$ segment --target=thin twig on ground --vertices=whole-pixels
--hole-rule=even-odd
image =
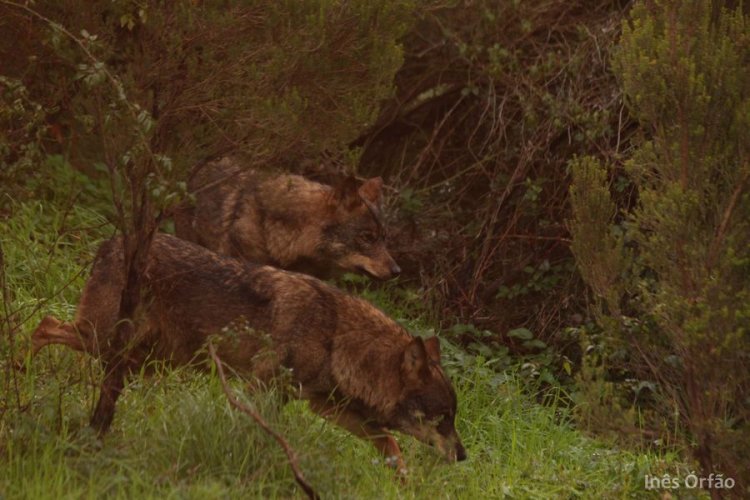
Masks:
[[[282,436],[271,428],[267,423],[256,411],[239,401],[229,387],[224,372],[222,363],[215,350],[213,343],[209,342],[208,347],[209,353],[217,368],[223,390],[230,404],[240,411],[250,416],[264,431],[275,439],[285,452],[296,481],[304,491],[310,499],[319,499],[319,496],[305,478],[299,467],[297,453]]]

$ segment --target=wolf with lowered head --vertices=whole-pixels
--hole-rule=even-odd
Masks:
[[[47,344],[62,344],[101,357],[106,372],[98,405],[91,419],[92,426],[103,433],[113,420],[115,405],[128,373],[135,372],[149,360],[163,360],[175,364],[205,365],[207,361],[204,347],[211,337],[222,362],[243,375],[269,380],[282,369],[289,370],[300,397],[308,400],[312,409],[358,436],[371,441],[385,457],[394,457],[397,468],[403,467],[400,450],[389,430],[401,431],[437,448],[448,461],[462,460],[467,456],[454,426],[457,408],[456,394],[440,363],[439,339],[412,337],[404,328],[368,302],[345,293],[314,278],[215,254],[197,245],[163,234],[156,235],[151,246],[143,279],[144,295],[134,321],[134,338],[126,339],[126,351],[116,347],[113,341],[121,293],[125,284],[121,238],[112,239],[101,245],[72,322],[64,322],[47,315],[32,336],[34,353]]]
[[[382,180],[378,177],[367,180],[359,186],[353,178],[348,178],[336,188],[314,182],[297,175],[267,175],[251,170],[243,170],[237,160],[227,157],[195,166],[187,187],[195,199],[194,207],[184,203],[175,213],[176,236],[196,243],[219,253],[312,275],[325,279],[342,272],[362,272],[378,279],[388,279],[400,274],[400,269],[386,248],[386,232],[381,210],[382,194]]]

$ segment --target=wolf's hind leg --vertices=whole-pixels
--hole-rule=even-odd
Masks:
[[[85,343],[81,332],[73,324],[69,323],[63,322],[52,316],[46,316],[41,322],[32,335],[32,358],[43,347],[50,344],[61,344],[66,345],[77,351],[90,352],[90,347]]]
[[[350,410],[345,406],[323,398],[313,398],[309,400],[311,408],[320,415],[361,438],[370,441],[383,456],[389,466],[393,468],[403,477],[408,473],[397,441],[386,429],[378,427],[370,423],[355,411]]]

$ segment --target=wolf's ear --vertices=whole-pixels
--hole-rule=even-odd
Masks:
[[[421,371],[427,363],[427,353],[424,341],[419,337],[415,337],[407,347],[403,355],[402,368],[403,374],[409,379],[417,379]]]
[[[439,363],[441,358],[440,348],[440,344],[439,339],[435,336],[427,338],[424,342],[426,352],[429,359],[435,362]]]
[[[371,203],[378,204],[381,198],[383,182],[381,177],[374,177],[364,182],[358,191],[360,196]]]
[[[341,206],[348,210],[352,210],[360,204],[362,203],[358,191],[356,179],[350,175],[345,178],[338,184],[334,190],[332,200],[336,206]]]

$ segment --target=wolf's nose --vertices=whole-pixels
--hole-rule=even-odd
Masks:
[[[390,271],[393,277],[399,276],[401,272],[401,268],[395,263],[393,263],[391,267]]]

